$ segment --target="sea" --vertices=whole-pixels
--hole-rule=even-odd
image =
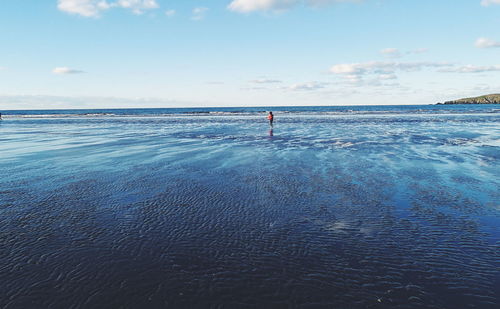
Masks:
[[[392,106],[265,107],[60,110],[3,110],[0,122],[0,308],[331,308],[335,309],[382,308],[500,308],[500,105],[402,105]],[[275,123],[271,128],[265,116],[273,110]]]

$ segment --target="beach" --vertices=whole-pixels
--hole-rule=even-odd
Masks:
[[[500,301],[500,105],[475,106],[284,107],[114,110],[2,111],[0,131],[0,308],[407,308],[498,308]],[[270,109],[274,114],[274,128],[270,129],[265,116]]]

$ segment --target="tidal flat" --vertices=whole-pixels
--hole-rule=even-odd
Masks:
[[[500,114],[497,107],[431,107],[424,111],[390,108],[380,110],[277,110],[273,130],[266,124],[265,115],[255,110],[238,112],[223,110],[205,113],[132,113],[125,115],[106,113],[7,114],[0,126],[0,308],[418,308],[497,308],[500,304]]]

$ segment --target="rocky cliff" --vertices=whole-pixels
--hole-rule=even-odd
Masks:
[[[436,103],[439,104],[500,104],[500,94],[491,94],[489,95],[485,95],[476,97],[459,99],[460,100],[447,101],[443,103]]]

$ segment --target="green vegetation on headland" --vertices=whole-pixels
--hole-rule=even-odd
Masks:
[[[443,103],[436,103],[439,104],[500,104],[500,94],[491,94],[489,95],[485,95],[476,97],[459,99],[460,100],[447,101]]]

